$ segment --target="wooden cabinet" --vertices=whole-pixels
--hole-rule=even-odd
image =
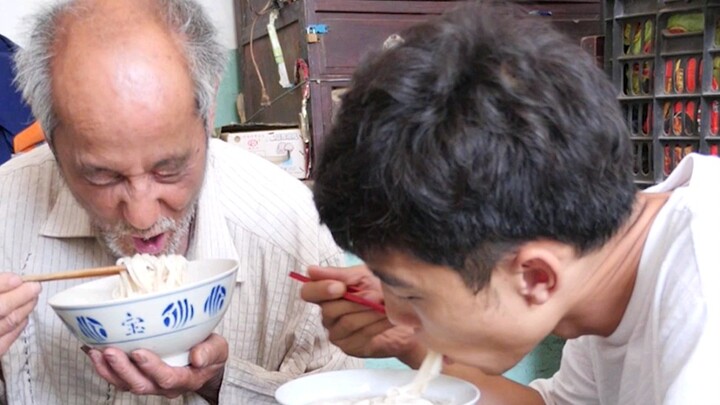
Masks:
[[[239,51],[241,52],[240,72],[245,114],[249,122],[299,125],[300,108],[303,97],[303,86],[284,88],[279,85],[279,75],[267,29],[268,17],[267,7],[280,8],[275,25],[290,81],[300,83],[295,77],[296,60],[303,59],[309,68],[309,90],[308,115],[310,119],[311,153],[313,157],[322,145],[323,137],[329,130],[339,95],[349,83],[353,70],[368,51],[381,47],[386,38],[413,24],[421,22],[461,3],[457,1],[430,1],[350,0],[298,0],[294,1],[264,0],[236,0]],[[599,1],[519,1],[520,5],[539,18],[551,18],[561,30],[579,41],[580,37],[599,34],[601,30],[601,7]],[[319,34],[317,42],[307,42],[307,27],[327,28],[327,33]],[[263,84],[270,104],[263,105]]]

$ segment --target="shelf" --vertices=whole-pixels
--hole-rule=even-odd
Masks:
[[[691,142],[695,142],[700,141],[701,137],[694,135],[696,136],[660,136],[657,138],[661,141],[674,141]]]
[[[654,12],[641,12],[639,13],[632,13],[619,15],[612,18],[606,19],[609,20],[622,20],[637,19],[641,18],[652,17],[654,20],[656,13]]]
[[[618,100],[622,102],[641,101],[651,101],[654,97],[653,95],[641,96],[634,96],[620,95],[619,97],[618,95]]]
[[[657,14],[660,16],[664,14],[669,14],[682,13],[696,11],[702,11],[704,7],[700,6],[683,6],[679,7],[664,7],[658,10]]]
[[[661,100],[671,100],[694,99],[698,99],[703,95],[700,93],[687,93],[683,94],[659,94],[655,95],[655,98]]]
[[[720,17],[720,7],[709,8],[707,4],[718,0],[694,0],[689,4],[683,0],[667,3],[651,0],[614,0],[605,2],[605,12],[610,13],[620,10],[630,10],[629,14],[605,15],[612,24],[606,24],[606,49],[613,54],[607,55],[609,63],[605,65],[618,93],[617,99],[622,105],[629,138],[633,144],[633,158],[635,162],[635,183],[641,186],[652,185],[666,177],[680,159],[691,149],[696,152],[717,154],[720,144],[720,135],[711,135],[709,129],[717,126],[717,117],[710,110],[715,101],[720,101],[720,91],[712,91],[710,72],[699,73],[699,64],[702,59],[706,67],[712,71],[714,59],[720,57],[720,44],[715,43],[716,20]],[[639,96],[627,94],[632,83],[637,87],[638,73],[633,69],[636,64],[652,66],[652,83],[650,91]],[[635,55],[625,54],[626,48],[624,44],[626,30],[632,35],[655,39],[649,52]],[[696,14],[704,14],[702,22],[697,16],[684,22],[685,17],[679,17],[676,25],[674,15]],[[694,32],[681,32],[676,26],[686,26]],[[677,134],[671,130],[679,125],[682,131]],[[685,92],[674,92],[675,86],[682,87]],[[666,82],[673,87],[665,94]],[[666,72],[666,67],[670,62],[673,68]],[[643,23],[642,28],[634,27],[638,23]],[[689,83],[693,92],[686,90]],[[669,21],[672,28],[673,34],[668,28]],[[666,159],[670,152],[671,162]],[[652,27],[644,22],[649,21]]]
[[[626,54],[617,57],[618,62],[619,61],[646,60],[652,60],[655,58],[655,54],[648,54],[630,55]]]
[[[664,52],[660,52],[660,56],[663,57],[667,57],[688,56],[696,56],[701,57],[704,51],[700,50],[687,50],[685,51],[678,51]]]

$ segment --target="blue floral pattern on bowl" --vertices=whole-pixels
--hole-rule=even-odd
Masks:
[[[219,312],[223,307],[225,301],[226,295],[226,289],[221,285],[216,285],[211,291],[204,304],[204,312],[210,316],[213,316]]]
[[[102,342],[106,340],[108,336],[107,332],[101,323],[93,318],[89,317],[82,316],[78,316],[76,319],[80,332],[87,337],[97,342]]]
[[[163,320],[163,324],[170,329],[177,329],[182,327],[194,317],[194,306],[187,301],[189,300],[185,298],[171,303],[163,310],[162,314]]]

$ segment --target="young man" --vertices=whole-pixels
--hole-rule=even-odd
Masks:
[[[328,343],[316,307],[302,302],[288,272],[310,264],[341,265],[344,255],[319,223],[309,189],[269,162],[217,140],[210,140],[216,92],[225,65],[224,48],[216,41],[215,30],[199,4],[191,0],[82,0],[57,3],[39,16],[28,44],[17,56],[18,83],[44,130],[48,144],[0,166],[0,215],[3,219],[0,245],[0,311],[0,348],[4,390],[0,403],[21,404],[129,404],[212,403],[243,404],[274,403],[272,395],[279,384],[309,372],[359,366],[358,362]],[[215,334],[192,349],[189,367],[168,367],[151,351],[139,350],[128,355],[117,349],[93,350],[82,348],[47,305],[48,297],[81,281],[44,283],[22,283],[19,275],[102,266],[134,253],[179,253],[191,258],[232,258],[240,262],[233,300]]]
[[[470,5],[404,32],[402,44],[368,58],[357,70],[316,169],[315,199],[322,221],[327,224],[340,246],[359,255],[371,270],[310,269],[315,282],[303,286],[302,298],[322,305],[324,321],[332,341],[351,354],[368,357],[395,356],[416,368],[428,348],[445,354],[446,372],[473,380],[481,387],[483,404],[705,404],[717,397],[712,371],[719,357],[720,287],[716,245],[720,237],[720,159],[697,155],[689,156],[665,183],[643,193],[633,185],[630,141],[613,88],[588,55],[539,20],[524,18],[511,8]],[[550,333],[568,339],[558,374],[524,387],[499,377]],[[348,285],[359,285],[369,297],[385,301],[387,317],[338,299]]]

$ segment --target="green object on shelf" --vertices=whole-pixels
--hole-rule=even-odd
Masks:
[[[667,29],[672,33],[691,33],[702,32],[704,29],[704,17],[703,13],[689,13],[687,14],[676,14],[672,15],[668,18]]]

